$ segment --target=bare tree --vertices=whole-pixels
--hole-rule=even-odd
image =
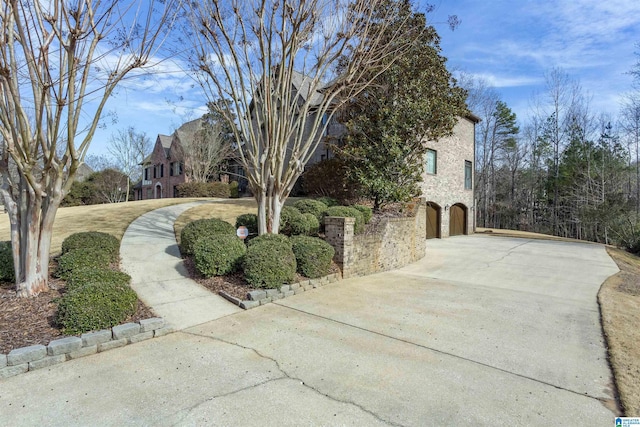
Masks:
[[[624,134],[628,147],[630,165],[631,167],[631,159],[635,159],[635,200],[636,214],[640,213],[640,93],[633,93],[627,97],[623,104],[620,116],[620,125]],[[631,193],[631,187],[628,192]]]
[[[140,165],[144,159],[146,154],[152,150],[152,142],[144,132],[137,132],[135,127],[131,126],[125,129],[118,130],[117,133],[112,135],[109,142],[108,151],[113,156],[117,169],[127,176],[125,201],[129,201],[130,186],[132,181],[137,181],[141,176],[141,170]]]
[[[170,17],[178,6],[177,1],[55,0],[45,2],[29,0],[5,0],[0,7],[0,25],[2,40],[0,44],[0,135],[4,142],[0,164],[2,183],[0,190],[10,221],[17,294],[21,296],[35,295],[48,289],[48,268],[53,224],[60,202],[70,187],[85,156],[107,101],[118,83],[130,72],[147,66],[167,28],[172,24]]]
[[[191,32],[188,37],[194,44],[194,53],[190,60],[205,92],[211,99],[230,99],[230,108],[219,111],[231,124],[237,116],[237,124],[232,127],[236,137],[243,145],[239,155],[258,206],[259,233],[278,233],[281,208],[305,166],[314,153],[328,124],[336,110],[355,95],[363,91],[387,67],[394,63],[388,59],[399,55],[408,48],[401,43],[383,43],[383,36],[393,22],[399,35],[407,30],[400,21],[398,10],[408,2],[392,0],[233,0],[225,1],[188,2]],[[341,64],[339,75],[335,69]]]

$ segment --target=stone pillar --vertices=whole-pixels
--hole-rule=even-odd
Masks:
[[[414,236],[415,240],[414,255],[414,261],[417,261],[425,256],[426,246],[426,202],[424,202],[419,205],[418,210],[416,214],[415,221],[415,231]]]
[[[351,277],[351,264],[354,241],[354,236],[355,218],[335,217],[325,217],[324,221],[325,227],[325,238],[328,243],[332,245],[335,251],[334,261],[342,268],[343,278]]]

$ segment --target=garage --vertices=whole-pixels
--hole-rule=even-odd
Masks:
[[[426,229],[426,239],[441,238],[440,229],[440,217],[441,210],[440,206],[433,202],[427,202],[426,207],[427,220]]]
[[[467,210],[465,206],[461,204],[454,204],[450,209],[449,235],[452,236],[467,234],[466,226],[467,220]]]

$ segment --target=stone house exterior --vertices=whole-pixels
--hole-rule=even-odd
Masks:
[[[142,180],[134,186],[135,200],[160,199],[158,198],[177,197],[177,192],[176,187],[180,184],[187,182],[188,179],[184,172],[184,165],[182,159],[182,152],[179,139],[175,136],[158,135],[152,153],[144,159],[141,165],[143,168],[143,173]]]
[[[454,128],[452,136],[425,142],[428,151],[425,160],[425,168],[423,172],[422,195],[426,200],[427,214],[427,238],[442,238],[457,235],[474,233],[475,227],[474,168],[475,152],[475,125],[481,120],[472,114],[460,119]]]

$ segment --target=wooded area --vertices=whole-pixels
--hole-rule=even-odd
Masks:
[[[617,242],[630,247],[638,243],[640,203],[640,64],[629,72],[635,76],[636,86],[630,89],[617,117],[594,112],[590,105],[590,96],[583,91],[579,83],[561,69],[550,70],[545,76],[545,91],[533,99],[530,117],[522,124],[495,89],[484,81],[463,76],[461,84],[469,91],[469,108],[482,119],[476,134],[476,182],[477,226],[481,227],[525,230],[605,243]]]

